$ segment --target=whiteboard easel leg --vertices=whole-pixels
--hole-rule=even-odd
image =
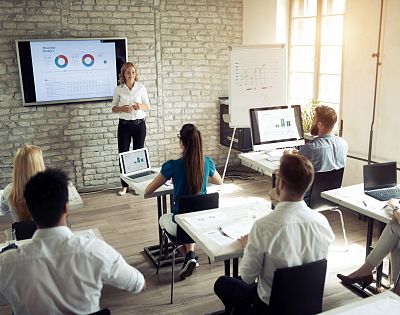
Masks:
[[[233,130],[233,132],[229,148],[228,153],[228,154],[225,165],[222,178],[222,183],[223,184],[227,168],[227,167],[229,160],[231,151],[233,143],[236,130],[236,127],[234,127]],[[221,184],[221,189],[222,187],[222,185]]]

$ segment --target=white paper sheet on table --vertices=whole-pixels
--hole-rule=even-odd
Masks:
[[[226,236],[222,234],[219,230],[215,229],[208,232],[207,233],[207,237],[212,241],[220,246],[225,246],[230,244],[236,241],[236,240]]]
[[[233,220],[230,218],[225,214],[220,211],[216,211],[212,213],[201,214],[194,216],[186,218],[184,220],[193,226],[194,226],[200,229],[207,229],[213,227],[217,227],[224,223],[225,222],[229,222]]]
[[[250,230],[251,230],[252,224],[251,222],[247,223],[249,224],[237,223],[226,225],[221,226],[220,228],[223,233],[236,240],[240,238],[242,236],[249,234]]]

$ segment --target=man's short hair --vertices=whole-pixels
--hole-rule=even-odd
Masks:
[[[280,161],[279,176],[284,180],[286,185],[285,190],[289,193],[298,197],[302,197],[309,188],[313,181],[314,177],[314,169],[312,163],[305,157],[301,155],[287,154],[288,155],[283,155]]]
[[[68,200],[68,179],[66,175],[63,171],[55,169],[49,169],[38,173],[29,180],[25,186],[24,195],[28,209],[38,226],[42,228],[47,228],[56,226],[59,222],[64,212],[64,208]]]
[[[317,121],[320,121],[328,130],[332,130],[337,121],[337,115],[334,109],[328,106],[322,105],[320,105],[315,108],[315,114],[317,118]]]

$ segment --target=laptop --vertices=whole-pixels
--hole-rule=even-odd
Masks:
[[[135,183],[139,183],[154,179],[157,176],[158,172],[156,172],[151,169],[149,156],[147,147],[141,149],[133,150],[125,152],[119,154],[119,158],[121,167],[121,177],[124,181],[126,179],[127,183],[131,182]]]
[[[386,201],[392,198],[400,198],[400,189],[397,185],[397,169],[396,162],[388,162],[386,163],[377,163],[363,166],[364,188],[365,194],[382,201]]]

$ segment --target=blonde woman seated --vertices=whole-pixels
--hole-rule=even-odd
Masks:
[[[0,207],[0,211],[4,214],[10,214],[12,218],[13,222],[31,220],[31,216],[27,208],[23,195],[26,184],[30,178],[39,172],[44,171],[45,167],[41,148],[33,145],[25,145],[17,150],[14,160],[12,175],[12,182],[5,187],[1,200]]]
[[[178,205],[178,201],[181,196],[201,194],[205,194],[208,181],[215,184],[221,184],[222,180],[219,174],[215,169],[215,165],[212,159],[207,156],[203,156],[202,140],[200,132],[194,124],[185,124],[181,129],[178,136],[182,150],[182,157],[176,160],[169,160],[163,164],[160,173],[146,188],[146,193],[151,193],[164,184],[167,180],[172,179],[174,187],[174,203],[173,214],[164,214],[159,221],[160,226],[165,229],[170,235],[176,235],[177,227],[174,216],[179,213]],[[179,275],[182,279],[191,275],[197,263],[195,258],[194,247],[195,244],[184,245],[185,259]]]
[[[393,219],[384,229],[375,247],[366,258],[365,263],[355,271],[347,276],[341,274],[337,274],[337,277],[345,284],[349,285],[355,283],[359,283],[364,288],[368,285],[373,282],[373,277],[372,273],[375,268],[379,266],[385,257],[390,253],[391,257],[392,275],[392,280],[395,285],[399,278],[400,270],[400,210],[398,201],[391,200],[389,203],[393,210]],[[400,295],[400,285],[394,288],[395,292]]]

